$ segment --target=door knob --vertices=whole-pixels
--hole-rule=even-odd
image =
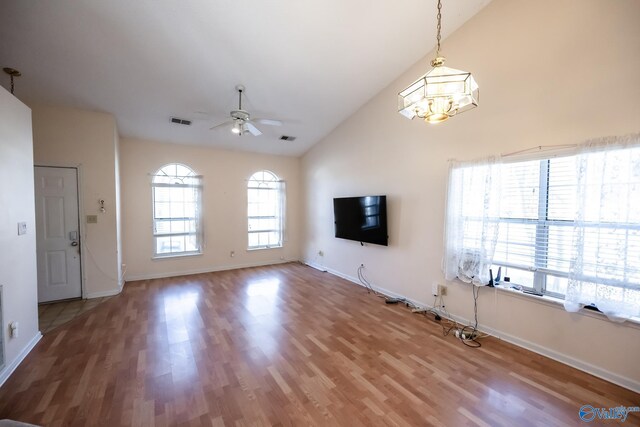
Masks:
[[[78,246],[78,242],[77,241],[73,241],[72,243],[71,241],[71,246]]]

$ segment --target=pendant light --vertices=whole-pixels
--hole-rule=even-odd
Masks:
[[[437,49],[436,58],[431,61],[432,69],[398,94],[398,103],[399,113],[410,119],[417,117],[433,124],[442,122],[455,115],[473,108],[478,105],[479,88],[471,73],[450,68],[443,66],[445,58],[440,55],[441,25],[441,11],[442,7],[441,0],[437,2]]]

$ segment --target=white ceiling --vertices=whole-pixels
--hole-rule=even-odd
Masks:
[[[20,99],[114,113],[121,136],[278,154],[301,155],[409,67],[428,53],[435,45],[435,0],[297,0],[85,0],[3,0],[0,4],[0,66],[17,68],[24,74],[16,82],[16,94]],[[230,110],[238,106],[234,87],[239,83],[246,85],[246,99],[242,106],[255,116],[279,119],[286,123],[281,127],[258,126],[265,133],[258,137],[233,135],[229,129],[208,130],[211,126],[225,120]],[[443,33],[450,34],[491,0],[445,0],[443,7]],[[171,115],[193,120],[191,127],[170,124]],[[298,137],[293,143],[277,140],[283,134]],[[0,82],[6,89],[9,85],[8,76],[1,72]]]

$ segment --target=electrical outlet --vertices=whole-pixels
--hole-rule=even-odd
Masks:
[[[439,296],[440,294],[440,290],[441,290],[440,286],[438,282],[433,282],[432,285],[432,292],[433,296]]]
[[[230,257],[234,257],[235,255],[235,251],[230,251]]]

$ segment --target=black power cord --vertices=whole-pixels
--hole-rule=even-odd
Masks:
[[[397,298],[389,297],[376,291],[371,284],[366,278],[363,271],[365,267],[362,263],[357,270],[358,279],[366,288],[368,293],[374,293],[377,297],[385,299],[385,303],[390,304],[402,303],[413,309],[419,309],[421,313],[425,315],[429,314],[433,314],[436,321],[442,321],[443,317],[435,307],[439,297],[440,301],[439,307],[446,313],[445,317],[449,323],[446,327],[444,323],[441,324],[443,329],[443,336],[448,336],[453,329],[458,327],[458,323],[452,320],[450,314],[445,310],[444,299],[441,295],[435,297],[433,309],[423,309],[404,298]],[[472,285],[472,290],[474,302],[474,326],[468,325],[459,329],[459,338],[463,344],[469,347],[476,348],[481,347],[481,343],[477,340],[478,336],[477,328],[478,324],[477,302],[479,291],[478,286]],[[471,338],[463,339],[463,335]]]
[[[477,303],[479,292],[479,287],[472,284],[472,291],[474,303],[474,326],[469,325],[465,326],[460,330],[459,335],[461,342],[466,345],[473,348],[477,348],[481,347],[481,343],[477,339],[478,333],[477,329],[478,323],[478,307]],[[472,337],[466,339],[462,338],[467,336]],[[469,330],[469,332],[465,331]]]

